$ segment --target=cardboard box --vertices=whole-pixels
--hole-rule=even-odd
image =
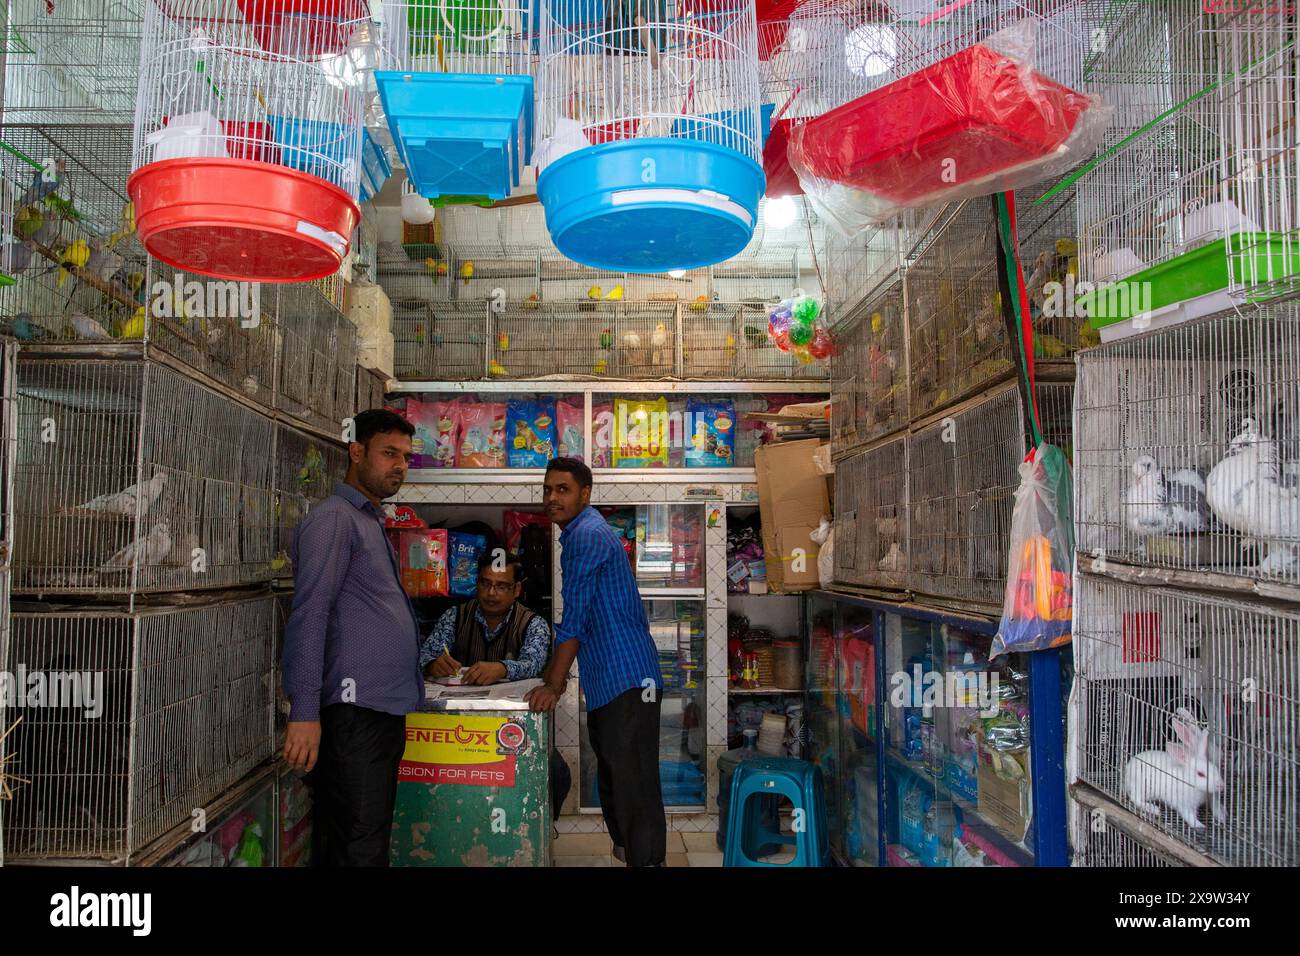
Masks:
[[[1016,754],[1012,759],[1019,765],[1024,776],[1017,780],[998,775],[993,768],[991,755],[981,741],[979,757],[977,789],[978,793],[977,805],[980,816],[1017,843],[1023,840],[1029,825],[1031,813],[1028,768],[1024,754]]]
[[[814,456],[821,443],[816,438],[800,441],[764,445],[755,451],[755,461],[759,490],[759,502],[768,586],[772,591],[785,592],[813,589],[819,586],[817,563],[818,546],[808,535],[819,526],[822,516],[832,514],[826,478],[818,470]],[[802,549],[803,560],[797,563],[794,559],[798,549]]]

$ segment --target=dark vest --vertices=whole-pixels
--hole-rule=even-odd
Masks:
[[[503,631],[491,643],[485,640],[482,628],[475,618],[480,604],[475,598],[458,607],[455,628],[455,639],[451,654],[462,666],[469,666],[481,662],[499,662],[509,660],[517,660],[530,622],[537,615],[516,601],[511,618]]]

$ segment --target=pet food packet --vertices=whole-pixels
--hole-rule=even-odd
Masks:
[[[458,466],[468,468],[502,468],[506,466],[505,451],[506,403],[468,402],[460,407],[460,430]]]
[[[477,594],[477,562],[487,547],[487,540],[484,536],[454,531],[449,533],[449,568],[450,592],[452,596],[471,597]]]
[[[700,400],[691,398],[688,402],[687,409],[688,437],[685,458],[687,467],[730,467],[734,465],[735,453],[736,416],[733,403],[729,401]]]
[[[530,400],[512,400],[507,403],[507,463],[510,468],[544,468],[549,460],[555,456],[556,438],[556,419],[554,403],[547,399]]]
[[[582,417],[583,409],[581,404],[574,404],[559,400],[556,404],[556,419],[558,443],[558,456],[584,460],[584,430]]]
[[[406,402],[405,417],[415,429],[412,444],[411,468],[448,468],[455,466],[457,442],[460,419],[460,405],[453,401],[421,401],[410,397]]]
[[[614,404],[615,418],[615,430],[612,455],[613,467],[643,468],[668,466],[668,402],[661,397],[655,400],[643,401],[617,399]]]
[[[402,583],[409,596],[416,597],[444,596],[448,594],[447,565],[448,532],[444,529],[427,529],[415,531],[398,531],[400,545],[399,556]]]

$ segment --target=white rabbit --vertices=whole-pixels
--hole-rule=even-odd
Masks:
[[[1169,742],[1164,750],[1150,750],[1139,753],[1129,759],[1125,768],[1124,779],[1125,789],[1134,806],[1141,812],[1153,815],[1159,812],[1158,802],[1177,812],[1191,829],[1205,829],[1196,814],[1208,797],[1215,823],[1222,823],[1225,819],[1223,796],[1224,783],[1220,770],[1208,756],[1209,735],[1186,708],[1179,708],[1172,724],[1180,742]]]

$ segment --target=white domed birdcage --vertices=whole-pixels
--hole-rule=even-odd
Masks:
[[[128,182],[141,241],[152,256],[186,271],[229,279],[276,282],[313,280],[336,272],[347,253],[349,238],[358,223],[365,84],[373,30],[364,0],[148,0],[144,15],[132,174]]]
[[[536,0],[384,0],[384,25],[379,68],[375,75],[387,122],[400,157],[417,192],[424,197],[479,197],[493,200],[506,198],[521,181],[522,170],[530,159],[533,133],[533,68],[537,53]]]
[[[754,4],[745,0],[542,0],[538,78],[538,191],[553,241],[565,256],[589,266],[620,271],[657,272],[711,265],[738,253],[750,241],[764,184],[760,162],[762,138]]]

